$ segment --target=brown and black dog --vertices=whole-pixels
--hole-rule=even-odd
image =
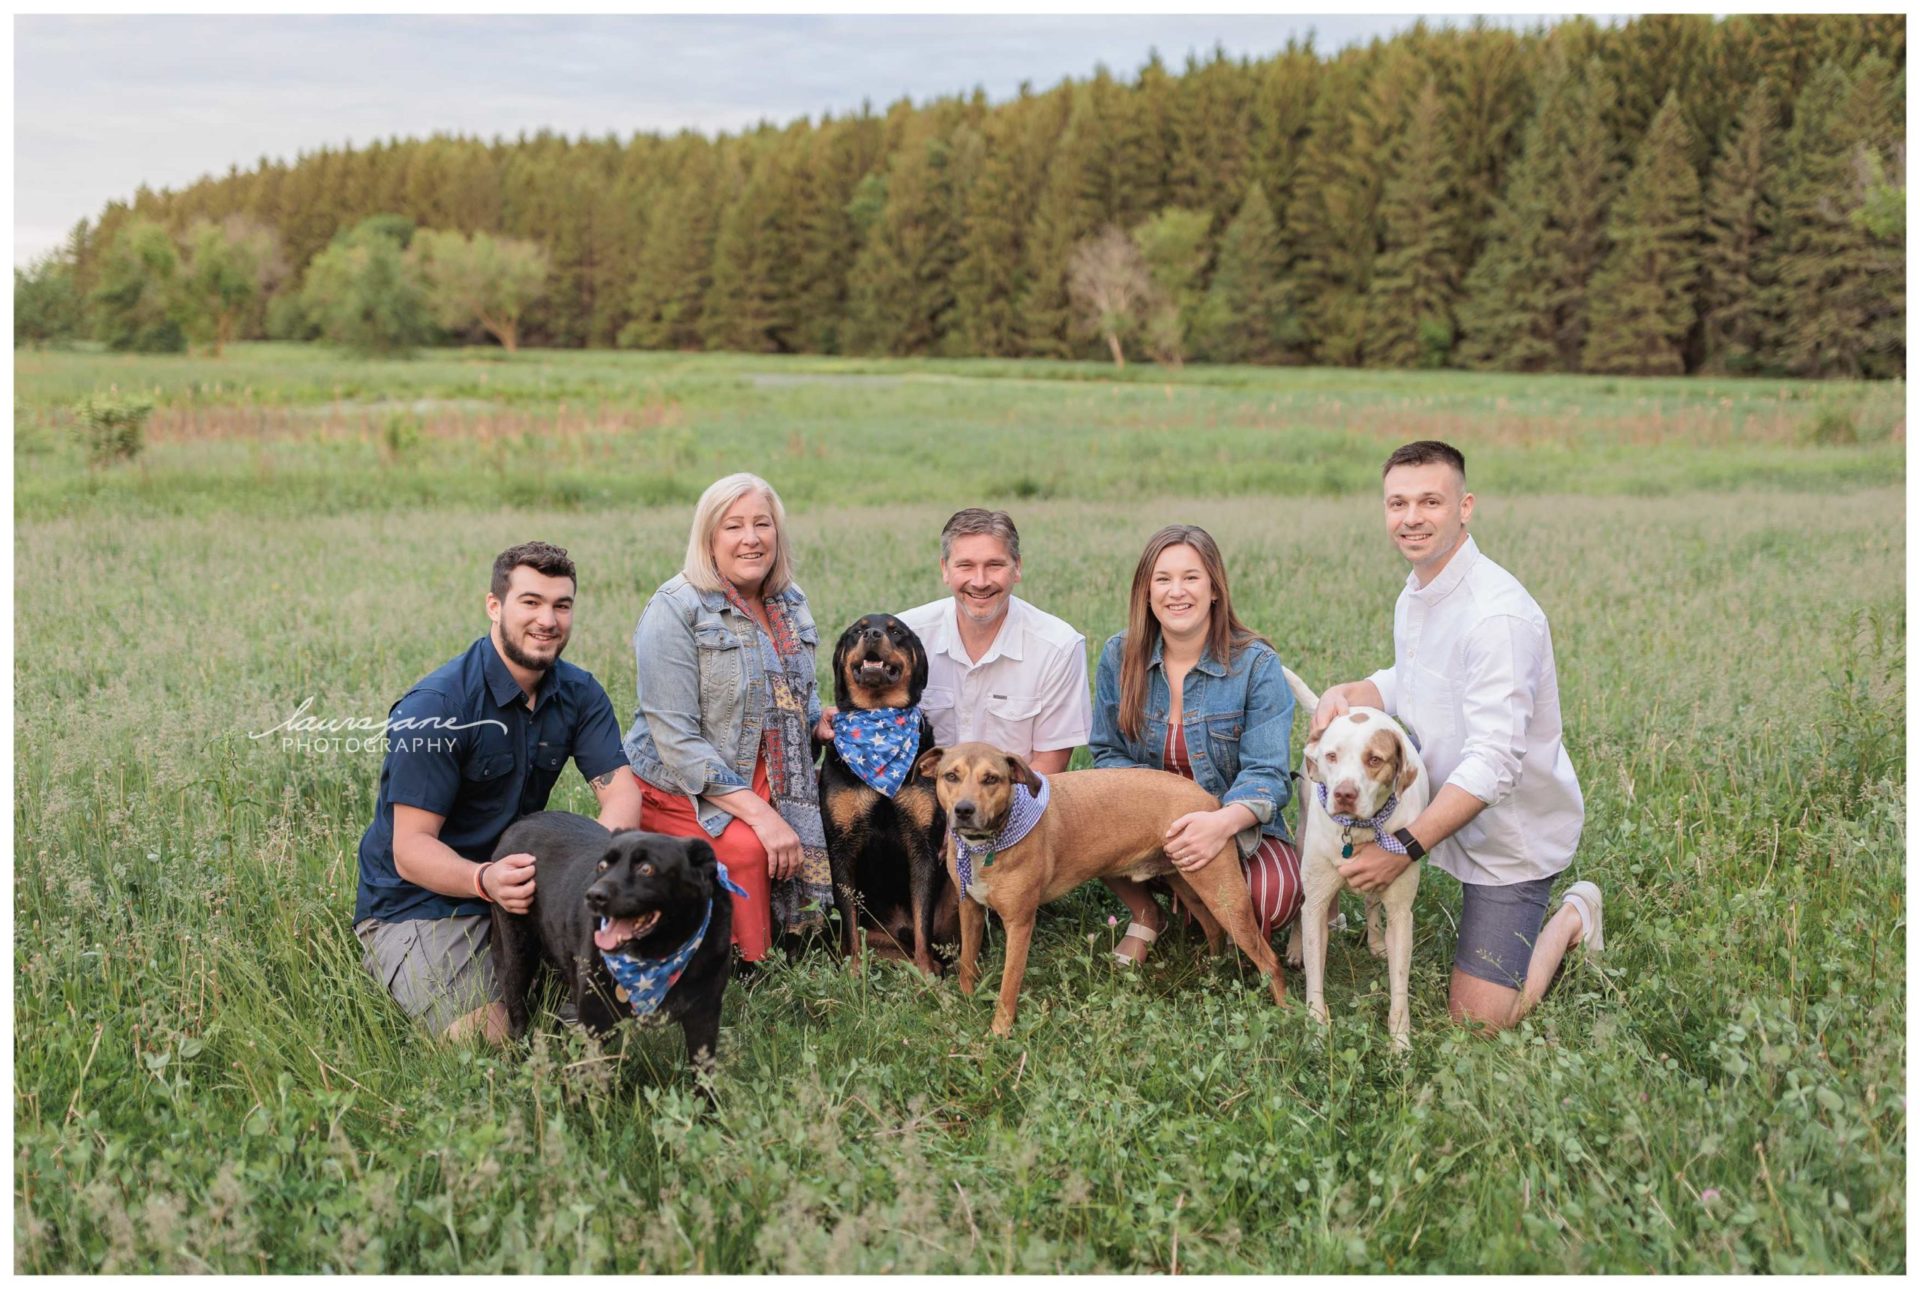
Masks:
[[[1049,775],[1050,799],[1045,811],[1025,838],[993,855],[990,866],[976,868],[960,902],[959,987],[970,996],[979,978],[978,959],[987,908],[999,914],[1006,929],[1006,955],[991,1030],[1000,1037],[1011,1033],[1038,907],[1095,878],[1126,875],[1136,880],[1165,875],[1202,923],[1212,951],[1220,951],[1222,929],[1267,978],[1275,1003],[1285,1003],[1285,986],[1277,958],[1259,931],[1234,842],[1230,839],[1215,858],[1197,870],[1180,873],[1164,855],[1164,836],[1175,819],[1192,811],[1218,809],[1216,799],[1189,779],[1159,770],[1130,768],[1066,772]],[[1042,782],[1023,759],[983,743],[964,743],[924,754],[918,770],[932,781],[950,832],[943,850],[950,877],[958,885],[955,836],[985,844],[999,835],[1012,808],[1016,783],[1038,792]]]
[[[861,927],[873,931],[872,948],[889,956],[909,957],[929,976],[943,969],[932,946],[954,943],[958,928],[957,898],[940,858],[946,828],[930,784],[914,775],[910,765],[934,744],[931,726],[915,711],[928,678],[927,654],[916,634],[891,614],[869,614],[853,622],[840,637],[833,659],[835,701],[840,710],[910,712],[919,723],[916,743],[909,753],[906,779],[890,797],[870,786],[830,742],[820,772],[820,801],[836,898],[842,910],[843,948],[856,960],[862,951]]]

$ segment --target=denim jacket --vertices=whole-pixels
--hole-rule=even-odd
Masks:
[[[1291,841],[1282,812],[1290,797],[1289,760],[1294,701],[1282,674],[1280,659],[1271,647],[1257,639],[1242,649],[1230,668],[1216,660],[1208,649],[1182,681],[1182,722],[1188,756],[1196,781],[1224,804],[1244,804],[1259,821],[1236,837],[1243,856],[1252,854],[1264,834]],[[1170,698],[1159,642],[1151,655],[1140,738],[1129,739],[1118,729],[1120,672],[1125,632],[1109,638],[1101,653],[1096,678],[1093,728],[1089,744],[1095,767],[1141,766],[1163,770]]]
[[[661,792],[692,796],[702,827],[717,838],[732,818],[703,795],[750,788],[761,745],[769,696],[755,622],[728,603],[723,592],[702,592],[678,574],[656,590],[644,608],[634,635],[638,707],[623,746],[634,772]],[[805,595],[796,584],[771,597],[787,605],[808,660],[806,701],[809,724],[817,724],[821,708],[813,673],[818,634]]]

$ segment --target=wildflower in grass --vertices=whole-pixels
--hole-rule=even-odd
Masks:
[[[1116,915],[1108,915],[1107,924],[1110,927],[1116,927],[1118,919]]]
[[[1700,1197],[1703,1207],[1710,1205],[1716,1200],[1720,1198],[1721,1191],[1717,1188],[1710,1187],[1700,1193]]]

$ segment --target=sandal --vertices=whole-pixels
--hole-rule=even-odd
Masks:
[[[1134,938],[1139,940],[1149,947],[1159,938],[1160,931],[1135,921],[1130,921],[1121,939]],[[1119,965],[1129,967],[1138,965],[1146,959],[1144,954],[1141,959],[1137,960],[1122,952],[1116,947],[1113,951],[1113,956]]]
[[[1601,890],[1591,881],[1579,881],[1568,887],[1563,895],[1563,904],[1572,905],[1581,919],[1582,933],[1580,944],[1590,956],[1598,956],[1604,948],[1602,898]]]

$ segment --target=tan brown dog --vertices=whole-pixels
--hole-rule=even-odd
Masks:
[[[1279,961],[1259,932],[1234,841],[1201,868],[1183,873],[1175,869],[1162,848],[1172,821],[1189,812],[1219,808],[1213,797],[1192,781],[1160,770],[1127,768],[1056,773],[1048,778],[1050,801],[1029,833],[972,870],[972,882],[961,891],[959,985],[970,996],[979,978],[978,961],[987,908],[999,914],[1006,929],[1006,957],[991,1030],[1001,1037],[1011,1033],[1038,907],[1095,878],[1126,875],[1138,880],[1165,875],[1200,919],[1212,950],[1219,952],[1222,929],[1268,979],[1275,1003],[1286,1001]],[[983,743],[964,743],[922,754],[915,772],[932,779],[949,828],[943,854],[956,887],[961,885],[956,846],[959,837],[981,846],[998,837],[1014,806],[1016,783],[1037,794],[1043,783],[1023,759]]]

